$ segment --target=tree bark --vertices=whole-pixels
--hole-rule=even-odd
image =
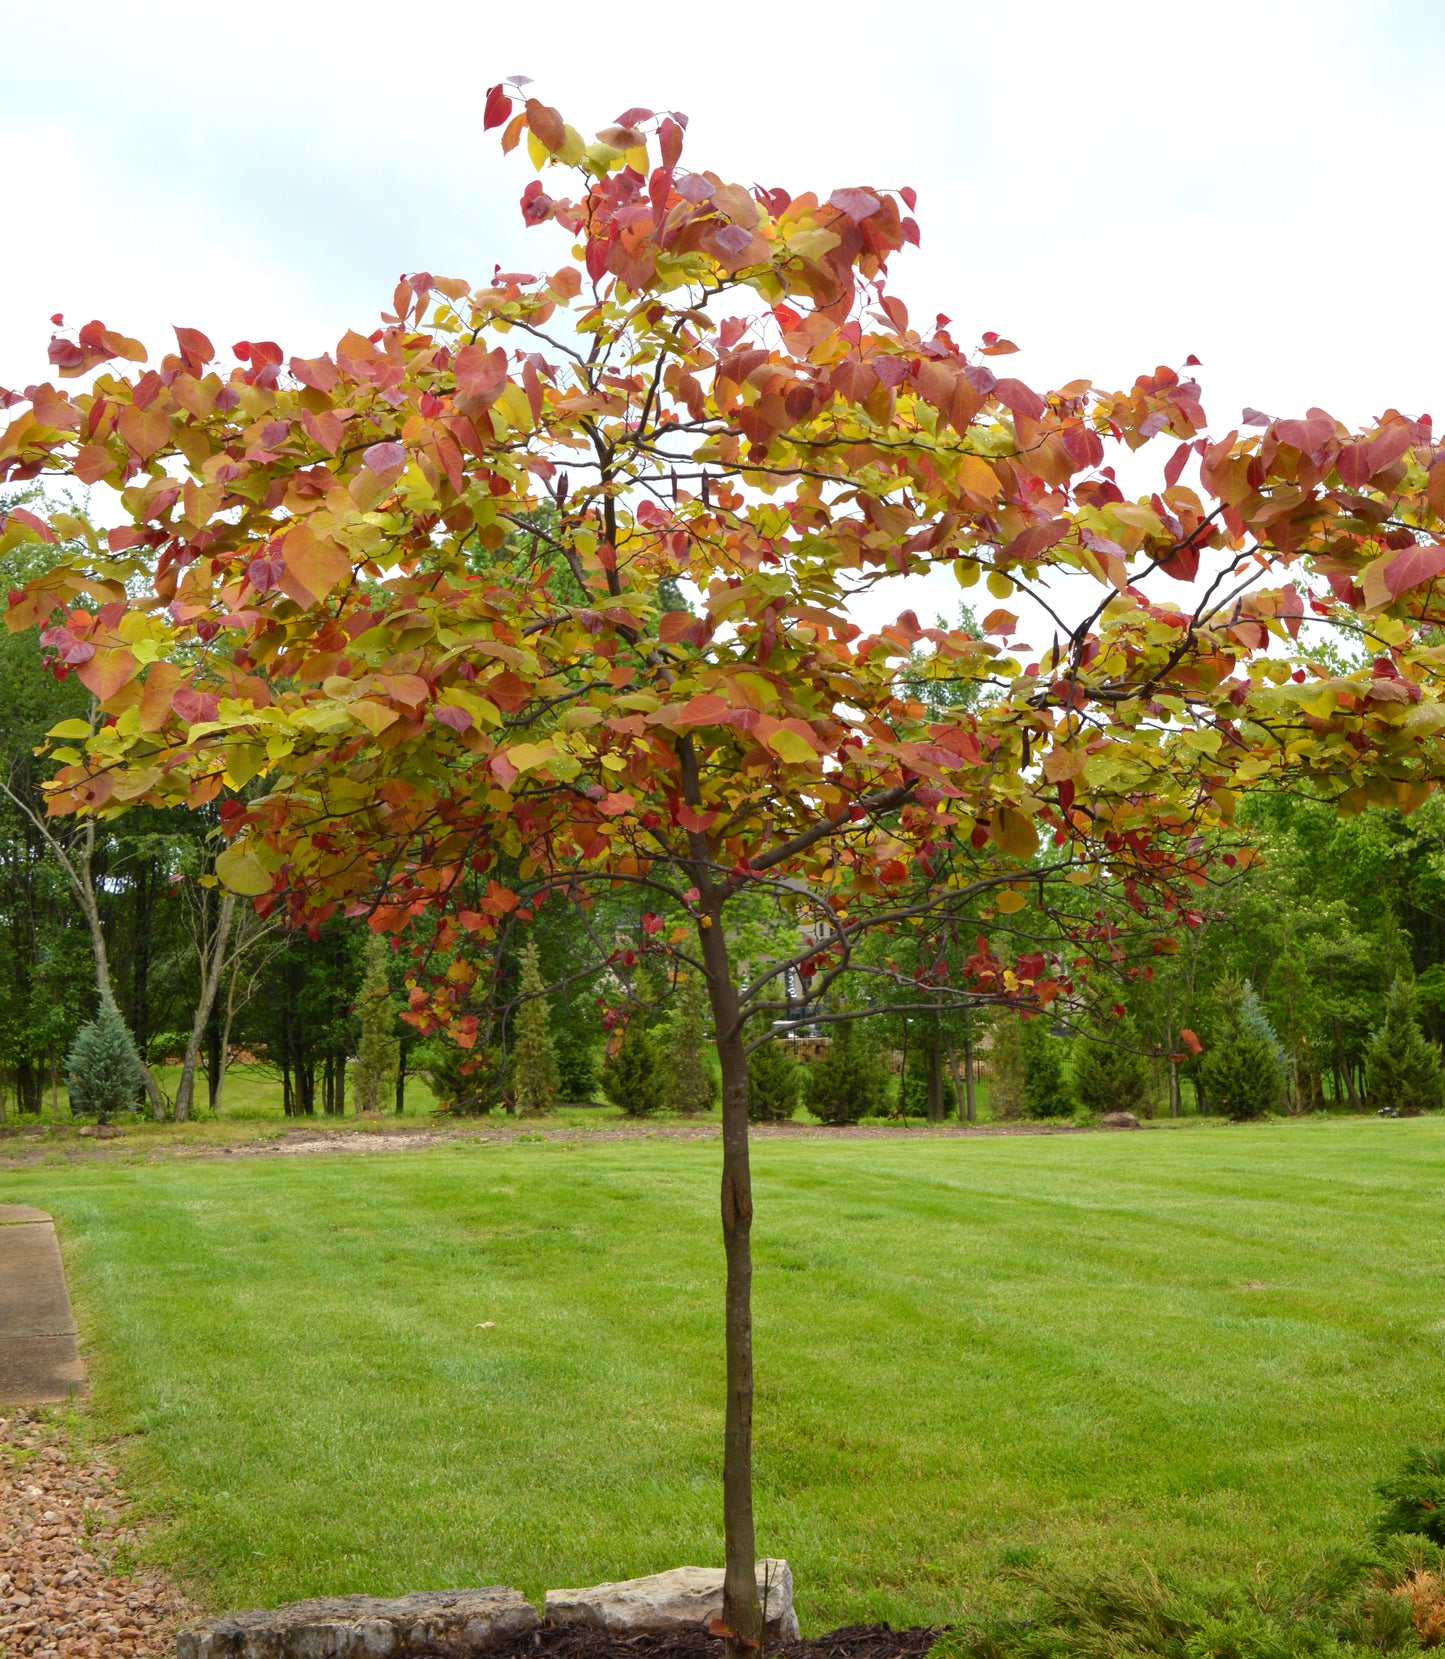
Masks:
[[[187,1121],[193,1104],[195,1076],[201,1044],[204,1038],[219,985],[231,936],[236,905],[236,895],[228,890],[222,890],[215,928],[208,942],[202,929],[200,955],[202,974],[201,992],[194,1012],[192,1027],[183,1059],[181,1075],[177,1087],[174,1115],[177,1122]]]
[[[705,892],[700,939],[722,1077],[722,1143],[721,1215],[726,1262],[726,1401],[723,1481],[724,1487],[725,1568],[723,1606],[727,1659],[743,1659],[759,1645],[760,1624],[755,1571],[756,1555],[752,1487],[753,1350],[751,1308],[752,1267],[750,1237],[753,1210],[750,1175],[746,1055],[739,1010],[722,923],[722,897],[713,890]]]
[[[1171,1118],[1178,1118],[1180,1114],[1180,1093],[1177,1063],[1171,1058],[1168,1062],[1169,1096],[1169,1113]]]
[[[942,1122],[945,1114],[942,1042],[938,1018],[934,1015],[931,1020],[930,1038],[928,1054],[928,1118],[931,1123]]]
[[[971,1032],[965,1034],[964,1044],[965,1054],[965,1078],[967,1109],[967,1122],[972,1123],[976,1122],[975,1073],[973,1055],[973,1044]]]

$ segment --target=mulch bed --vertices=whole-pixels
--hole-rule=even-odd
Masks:
[[[488,1659],[722,1659],[723,1641],[700,1631],[667,1637],[624,1637],[596,1629],[561,1628],[542,1630],[488,1651]],[[771,1646],[766,1650],[782,1659],[923,1659],[940,1633],[926,1628],[895,1630],[886,1624],[846,1626],[822,1636]]]
[[[0,1654],[49,1659],[150,1659],[173,1653],[175,1632],[192,1614],[175,1590],[153,1575],[132,1576],[116,1571],[116,1558],[131,1555],[139,1541],[127,1521],[127,1502],[115,1484],[116,1470],[101,1457],[76,1452],[48,1412],[11,1408],[9,1417],[0,1417]]]

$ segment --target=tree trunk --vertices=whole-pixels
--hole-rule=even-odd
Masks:
[[[973,1056],[973,1043],[971,1033],[966,1034],[964,1043],[965,1055],[965,1079],[967,1110],[967,1121],[971,1124],[976,1122],[975,1071]]]
[[[958,1067],[956,1050],[950,1033],[947,1039],[948,1063],[955,1091],[955,1107],[957,1119],[960,1124],[965,1123],[967,1109],[965,1091]]]
[[[907,1105],[906,1094],[908,1075],[909,1043],[909,1022],[907,1016],[902,1015],[902,1041],[899,1080],[898,1115],[907,1126]]]
[[[724,1490],[725,1568],[723,1606],[727,1659],[743,1659],[759,1645],[760,1624],[755,1571],[756,1554],[752,1486],[753,1353],[751,1307],[752,1262],[750,1244],[752,1209],[748,1131],[747,1070],[743,1033],[722,924],[722,898],[710,884],[705,893],[700,939],[722,1077],[722,1144],[721,1213],[726,1262],[726,1403],[723,1480]]]
[[[938,1020],[934,1016],[931,1021],[931,1027],[928,1057],[928,1116],[930,1123],[940,1123],[944,1117],[944,1088],[942,1043]]]
[[[1338,1015],[1332,1014],[1331,1018],[1335,1042],[1337,1061],[1337,1076],[1342,1075],[1348,1092],[1349,1104],[1353,1110],[1360,1110],[1360,1103],[1351,1066],[1345,1052]]]
[[[1169,1104],[1169,1114],[1171,1118],[1178,1118],[1180,1114],[1180,1088],[1176,1061],[1171,1058],[1168,1062]]]
[[[395,1088],[395,1114],[402,1115],[405,1110],[405,1088],[407,1076],[407,1062],[409,1041],[403,1036],[398,1043],[398,1065]]]
[[[201,1044],[206,1032],[220,981],[231,936],[237,899],[235,894],[226,889],[221,895],[215,929],[207,948],[203,948],[201,954],[202,983],[177,1087],[174,1115],[177,1122],[189,1120],[194,1096],[194,1084]]]

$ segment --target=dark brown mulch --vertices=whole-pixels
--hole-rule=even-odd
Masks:
[[[543,1629],[489,1651],[488,1659],[722,1659],[723,1641],[698,1630],[668,1637],[646,1636],[625,1637],[600,1630],[565,1627]],[[769,1647],[768,1652],[782,1659],[924,1659],[940,1632],[926,1628],[895,1630],[885,1624],[846,1626],[824,1635]]]

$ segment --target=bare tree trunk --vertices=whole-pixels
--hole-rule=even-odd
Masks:
[[[956,1050],[950,1033],[947,1039],[948,1063],[955,1091],[955,1107],[958,1121],[961,1125],[966,1122],[966,1104],[965,1093],[958,1066]]]
[[[970,1124],[976,1122],[975,1071],[973,1056],[973,1044],[971,1032],[965,1035],[964,1045],[965,1051],[965,1076],[967,1120]]]
[[[930,1123],[942,1122],[944,1115],[944,1093],[942,1037],[937,1016],[932,1016],[928,1056],[928,1116]]]
[[[721,1210],[726,1262],[726,1398],[724,1464],[725,1571],[723,1609],[728,1659],[743,1659],[758,1645],[760,1622],[755,1573],[756,1556],[752,1488],[753,1350],[751,1308],[752,1265],[750,1243],[752,1212],[749,1147],[746,1056],[739,1010],[722,923],[722,898],[710,885],[704,896],[701,943],[722,1077],[723,1156]]]
[[[1180,1114],[1180,1091],[1177,1064],[1171,1057],[1168,1062],[1169,1104],[1169,1114],[1171,1118],[1178,1118]]]
[[[193,1105],[195,1075],[200,1049],[218,990],[233,929],[237,899],[233,891],[221,890],[215,929],[210,937],[206,937],[203,924],[200,938],[202,978],[201,992],[193,1015],[192,1027],[183,1058],[181,1076],[177,1085],[175,1115],[176,1121],[187,1121]]]

